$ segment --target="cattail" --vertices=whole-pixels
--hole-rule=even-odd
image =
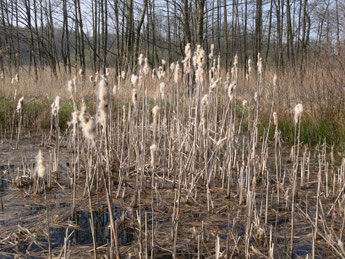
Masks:
[[[299,121],[303,111],[303,105],[301,104],[297,104],[294,108],[294,120],[295,126]]]
[[[105,73],[106,77],[109,77],[110,75],[110,69],[108,68],[106,68]]]
[[[247,100],[243,100],[242,102],[242,106],[243,108],[247,105],[248,101]]]
[[[76,93],[76,81],[75,76],[73,79],[68,81],[67,85],[67,89],[70,95],[71,100],[73,98],[73,94]]]
[[[204,68],[205,62],[205,57],[206,55],[204,49],[199,45],[198,44],[197,54],[197,58],[198,68]]]
[[[201,100],[201,103],[203,107],[208,106],[209,102],[209,97],[207,93],[206,96],[205,94]]]
[[[94,84],[92,83],[94,83],[94,79],[93,75],[90,75],[89,78],[90,83]]]
[[[210,47],[210,50],[209,59],[212,60],[214,56],[214,44],[212,43]]]
[[[1,79],[4,79],[4,73],[5,72],[1,71],[0,76]]]
[[[95,74],[95,82],[97,82],[99,78],[99,73],[97,71]]]
[[[15,78],[12,78],[11,81],[12,86],[15,82]]]
[[[79,72],[79,76],[82,77],[84,76],[84,72],[83,69],[80,69]]]
[[[138,80],[138,76],[137,76],[133,74],[132,73],[131,79],[132,87],[136,87]]]
[[[23,103],[24,97],[23,95],[18,101],[17,105],[17,109],[16,110],[18,114],[20,111],[21,111]]]
[[[73,128],[72,129],[72,135],[74,139],[76,137],[77,123],[78,123],[79,111],[73,111],[71,115],[72,115],[72,117],[71,121],[67,122],[68,126],[71,126],[71,124]]]
[[[145,66],[144,65],[144,55],[142,54],[140,54],[138,58],[138,65],[141,67]]]
[[[53,114],[51,115],[56,117],[57,116],[59,111],[61,107],[61,98],[60,96],[56,96],[55,100],[54,101],[51,106],[52,113]]]
[[[200,66],[196,71],[195,78],[196,76],[195,80],[198,85],[198,83],[201,84],[204,82],[204,71]]]
[[[112,94],[115,95],[116,95],[118,89],[117,85],[114,85],[112,89]]]
[[[175,68],[175,63],[173,63],[175,62],[171,63],[170,67],[170,71],[173,72],[174,72]]]
[[[157,145],[156,144],[152,144],[150,147],[151,155],[151,167],[154,168],[156,163],[156,152],[158,149]]]
[[[121,77],[124,81],[126,77],[126,72],[124,71],[122,71],[121,73]]]
[[[238,64],[238,58],[237,53],[234,58],[234,66],[237,66]]]
[[[160,108],[157,104],[152,110],[153,117],[154,123],[157,123],[158,115],[160,111]]]
[[[16,73],[15,78],[15,82],[19,83],[19,75],[20,74]]]
[[[38,155],[36,157],[36,171],[39,178],[44,178],[45,174],[45,168],[43,155],[41,150],[39,150]]]
[[[273,118],[274,126],[277,127],[278,125],[278,117],[276,112],[273,112]]]
[[[217,86],[220,81],[220,79],[216,79],[218,80],[212,82],[209,89],[209,92],[212,92]]]
[[[156,71],[156,69],[153,69],[151,74],[151,78],[154,79],[155,79]]]
[[[277,77],[276,72],[273,77],[273,86],[276,87],[277,85]]]
[[[143,69],[144,75],[148,75],[150,71],[150,68],[148,58],[145,58],[145,63]]]
[[[15,89],[14,96],[14,101],[16,99],[17,93],[17,89]]]
[[[185,52],[186,58],[191,59],[192,57],[191,45],[192,44],[188,43],[187,44],[185,47]]]
[[[135,109],[137,108],[137,103],[138,99],[137,95],[137,91],[134,87],[134,89],[132,89],[132,103]]]
[[[83,114],[81,122],[81,125],[84,138],[90,142],[92,146],[95,146],[96,130],[95,125],[94,118],[88,114]],[[79,117],[80,119],[80,116]]]
[[[165,82],[161,82],[160,85],[160,90],[161,98],[164,99],[165,99],[165,88],[166,86]]]
[[[261,77],[262,73],[262,68],[263,70],[262,65],[262,58],[260,53],[258,53],[258,60],[257,65],[258,69],[258,73]]]
[[[248,59],[248,74],[250,75],[252,68],[252,60],[250,59]]]
[[[102,79],[99,84],[98,95],[99,102],[98,105],[97,113],[97,117],[96,119],[97,123],[101,124],[103,128],[104,131],[105,129],[106,123],[106,119],[108,111],[107,109],[109,104],[108,82],[106,79]]]
[[[234,93],[237,85],[236,81],[232,81],[234,82],[231,82],[228,88],[228,95],[230,99],[230,101],[232,101],[234,97]]]
[[[177,62],[175,67],[174,74],[174,82],[177,84],[179,82],[180,74],[180,66],[178,62]]]

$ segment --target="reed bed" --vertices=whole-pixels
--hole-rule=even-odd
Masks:
[[[37,158],[24,161],[20,167],[3,169],[1,178],[22,190],[26,199],[41,203],[44,213],[39,214],[44,224],[36,225],[35,234],[31,228],[19,225],[13,236],[9,230],[0,235],[0,248],[6,254],[24,254],[19,246],[38,236],[44,237],[42,244],[37,241],[41,253],[51,257],[72,257],[77,254],[97,258],[104,255],[110,258],[161,258],[165,256],[176,258],[209,258],[254,257],[273,258],[307,256],[345,257],[343,229],[345,225],[344,197],[345,179],[345,156],[326,140],[315,145],[303,142],[303,121],[312,114],[313,108],[301,98],[291,98],[288,103],[280,103],[283,80],[276,75],[264,71],[260,55],[255,66],[250,61],[246,72],[239,68],[237,55],[229,74],[222,73],[218,57],[211,52],[207,63],[207,55],[200,46],[193,53],[187,44],[184,61],[168,65],[163,59],[160,66],[153,71],[144,56],[140,55],[135,73],[107,70],[104,75],[83,73],[64,82],[64,87],[50,91],[48,97],[51,101],[50,130],[35,133],[41,140],[41,147],[37,147]],[[2,128],[0,141],[16,146],[29,136],[21,127],[26,123],[21,111],[29,96],[18,103],[17,109],[5,112],[7,120],[12,126],[8,129]],[[77,213],[86,210],[90,240],[87,247],[78,245],[73,236],[78,229]],[[289,117],[292,127],[292,141],[286,143],[280,127],[281,117]],[[64,103],[70,103],[70,120],[65,129],[60,127],[59,112]],[[61,247],[54,246],[53,226],[62,226],[66,230]],[[105,211],[107,217],[105,231],[99,235],[99,211]],[[129,229],[134,236],[130,241],[122,243],[124,229]],[[56,209],[57,193],[67,206]],[[4,95],[16,99],[9,90]],[[24,92],[19,84],[17,94]],[[16,129],[18,138],[11,137]]]

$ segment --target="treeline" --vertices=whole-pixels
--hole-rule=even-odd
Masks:
[[[138,55],[142,52],[149,60],[152,66],[156,66],[163,57],[169,62],[183,58],[185,44],[191,43],[193,49],[199,43],[208,53],[211,43],[215,43],[215,53],[221,56],[224,67],[228,70],[234,55],[238,54],[241,64],[246,65],[249,57],[256,61],[257,53],[261,53],[265,63],[282,68],[290,64],[305,64],[309,58],[324,51],[337,55],[340,47],[344,43],[345,0],[217,0],[213,1],[199,0],[85,0],[0,0],[0,69],[3,75],[16,73],[23,64],[38,77],[38,71],[48,66],[54,74],[63,69],[69,72],[73,69],[85,71],[87,67],[97,71],[105,71],[105,67],[115,67],[121,69],[134,69]]]

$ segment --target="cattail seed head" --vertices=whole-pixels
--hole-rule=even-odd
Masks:
[[[185,52],[186,58],[191,59],[192,57],[191,44],[189,43],[187,43],[185,47]]]
[[[174,74],[174,82],[177,84],[179,82],[180,74],[180,66],[178,62],[177,62],[175,67]]]
[[[234,93],[237,85],[236,81],[232,81],[229,86],[228,89],[228,95],[230,99],[230,101],[232,101],[234,97]]]
[[[18,84],[19,82],[19,74],[17,72],[15,76],[15,80]]]
[[[138,76],[137,76],[133,74],[132,73],[131,79],[132,87],[136,87],[138,80]]]
[[[201,100],[202,107],[203,106],[205,107],[208,106],[209,102],[209,97],[207,93],[206,96],[205,94]]]
[[[237,53],[234,58],[234,66],[237,66],[238,64],[238,58]]]
[[[210,47],[210,50],[209,59],[212,60],[214,56],[214,44],[212,43]]]
[[[170,71],[173,72],[174,72],[175,68],[175,64],[173,61],[170,66]]]
[[[150,68],[148,58],[145,58],[143,70],[144,75],[148,75],[150,71]]]
[[[145,66],[144,65],[144,55],[142,54],[140,54],[138,58],[138,65],[141,67]]]
[[[250,74],[252,69],[252,60],[250,59],[248,59],[248,74]]]
[[[300,120],[300,118],[303,112],[303,105],[301,104],[297,104],[294,108],[294,120],[295,126]]]
[[[273,121],[275,126],[277,127],[278,125],[278,116],[276,112],[273,112]]]
[[[159,111],[160,113],[160,108],[157,104],[152,110],[153,118],[155,122],[157,122]]]
[[[18,114],[22,109],[22,108],[24,97],[23,95],[18,101],[17,105],[17,109],[16,110]]]
[[[105,130],[107,116],[108,114],[108,108],[110,96],[109,97],[108,81],[104,78],[100,81],[98,91],[98,106],[97,111],[96,122],[102,125],[103,130]]]
[[[40,149],[36,157],[36,172],[39,178],[44,178],[45,174],[45,168],[43,155],[41,150]]]
[[[276,72],[273,77],[273,86],[276,87],[277,85],[277,77]]]
[[[158,149],[157,145],[156,144],[152,144],[150,147],[151,157],[151,167],[154,168],[156,163],[156,153]]]
[[[166,86],[165,82],[161,82],[160,85],[160,90],[161,98],[164,99],[165,99],[165,88]]]
[[[60,96],[56,96],[55,100],[54,101],[51,106],[52,113],[53,114],[51,115],[56,117],[57,116],[59,111],[61,107],[61,98]]]

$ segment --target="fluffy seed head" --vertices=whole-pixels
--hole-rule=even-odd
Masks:
[[[45,168],[43,155],[41,150],[40,149],[36,157],[36,170],[37,174],[40,178],[44,178],[45,174]]]
[[[132,74],[131,78],[131,82],[133,87],[136,87],[138,80],[138,76],[137,76],[133,74]]]
[[[144,64],[144,55],[142,54],[140,54],[138,58],[138,64],[141,68]]]
[[[57,116],[60,108],[61,108],[61,98],[60,96],[56,96],[55,100],[54,101],[51,106],[52,114],[53,116]]]
[[[303,111],[303,105],[301,104],[297,104],[294,108],[294,120],[295,126],[299,121]]]
[[[228,95],[230,99],[230,101],[232,101],[234,97],[234,93],[237,85],[236,81],[232,81],[229,86],[228,89]]]
[[[160,85],[160,90],[161,98],[164,99],[165,97],[165,89],[166,85],[165,82],[161,82]]]
[[[273,112],[273,121],[275,126],[277,127],[278,125],[278,116],[276,112]]]
[[[180,74],[180,67],[179,63],[176,63],[175,69],[174,72],[174,82],[177,84],[179,82]]]
[[[145,58],[145,63],[143,69],[143,71],[144,75],[148,75],[150,71],[150,66],[149,65],[148,58]]]
[[[19,74],[17,72],[15,76],[15,80],[18,84],[19,82]]]
[[[17,109],[16,110],[18,114],[20,111],[21,111],[23,103],[24,97],[23,95],[18,101],[17,105]]]
[[[206,96],[205,94],[201,100],[202,107],[203,106],[207,106],[209,103],[209,97],[207,93]]]
[[[160,109],[160,108],[157,104],[152,110],[153,117],[156,122],[158,117],[158,116]]]
[[[273,86],[276,87],[277,83],[277,77],[276,72],[273,77]]]
[[[185,47],[185,54],[188,59],[191,59],[192,56],[191,45],[192,44],[188,43],[187,44]]]

